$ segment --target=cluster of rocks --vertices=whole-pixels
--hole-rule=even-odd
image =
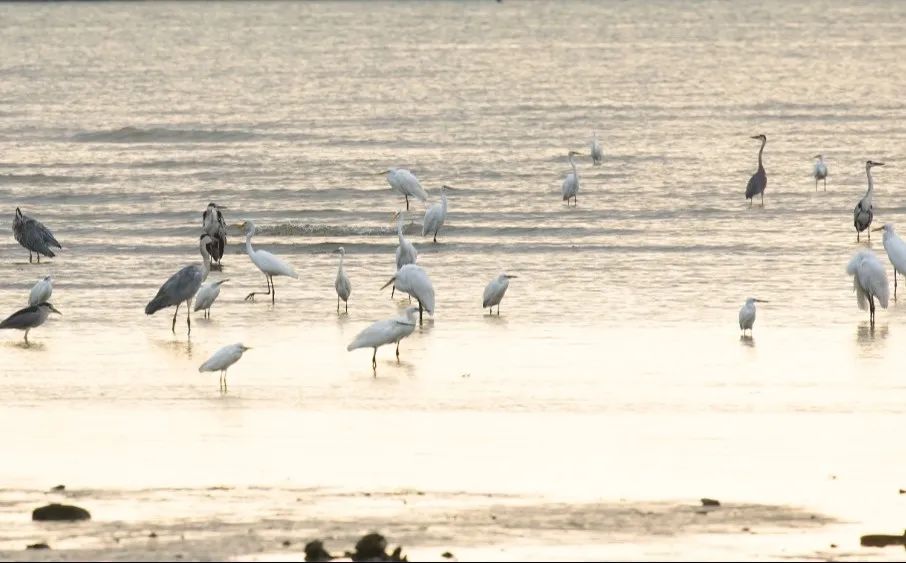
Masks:
[[[355,545],[355,552],[347,552],[341,556],[333,556],[325,549],[322,540],[315,540],[307,543],[304,550],[306,562],[326,562],[343,557],[351,559],[356,562],[408,562],[407,557],[402,555],[402,547],[398,546],[391,554],[387,555],[387,541],[383,536],[377,533],[369,533],[362,537]]]

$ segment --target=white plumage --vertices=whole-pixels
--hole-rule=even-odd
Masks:
[[[345,305],[345,309],[348,313],[348,302],[351,292],[351,283],[349,277],[345,272],[343,266],[345,255],[345,250],[343,247],[339,247],[337,251],[340,255],[340,261],[335,281],[335,288],[338,296],[337,307],[337,312],[339,313],[340,302],[341,298]]]
[[[875,230],[883,230],[883,245],[890,261],[894,269],[894,299],[896,299],[897,285],[897,274],[906,274],[906,244],[895,232],[893,223],[887,223]]]
[[[828,169],[822,155],[818,153],[815,157],[817,160],[813,168],[813,176],[815,179],[815,189],[817,192],[819,180],[824,180],[824,191],[826,191],[826,180],[828,173]]]
[[[47,276],[36,283],[30,291],[29,298],[29,306],[35,306],[41,303],[48,302],[52,294],[53,288],[53,280],[52,276]]]
[[[744,334],[747,329],[751,332],[756,318],[756,309],[755,302],[767,302],[756,298],[748,297],[744,305],[740,308],[738,317],[740,329]]]
[[[396,266],[397,270],[407,264],[414,264],[417,260],[418,253],[414,245],[403,236],[403,228],[404,216],[402,212],[397,212],[394,218],[398,220],[397,229],[399,243],[396,249]]]
[[[221,285],[230,279],[224,279],[204,284],[198,291],[195,296],[194,307],[194,311],[204,310],[206,318],[210,317],[210,309],[214,302],[218,297],[221,290]]]
[[[561,186],[562,198],[569,206],[569,200],[574,198],[574,202],[577,206],[577,194],[579,190],[579,178],[574,160],[574,156],[581,154],[576,151],[570,151],[568,154],[569,163],[572,168],[572,172],[567,175]]]
[[[507,290],[509,283],[509,279],[517,277],[514,275],[510,275],[502,273],[489,282],[484,290],[482,307],[491,309],[492,314],[494,305],[498,306],[498,317],[500,313],[500,303]]]
[[[293,268],[283,261],[269,252],[262,250],[256,250],[252,247],[251,240],[256,231],[255,225],[250,221],[245,221],[237,226],[243,230],[246,237],[246,250],[251,260],[261,272],[265,274],[268,286],[268,291],[263,294],[272,296],[272,305],[275,301],[275,291],[273,281],[273,276],[286,276],[298,279],[299,276]],[[252,292],[246,296],[245,300],[253,300],[257,292]]]
[[[206,361],[199,367],[199,372],[212,371],[221,371],[220,381],[222,390],[226,391],[227,387],[226,376],[227,369],[238,361],[242,356],[245,351],[251,349],[240,343],[225,346],[217,351]]]
[[[441,189],[440,202],[432,204],[426,211],[424,216],[422,232],[423,237],[433,232],[433,242],[437,243],[437,235],[444,223],[448,208],[448,204],[446,190],[451,189],[449,186],[444,185]]]
[[[419,307],[411,306],[406,309],[403,316],[385,320],[378,321],[361,331],[347,347],[348,352],[360,348],[372,347],[374,351],[371,365],[376,369],[376,352],[379,347],[387,344],[396,343],[396,355],[399,360],[399,341],[412,334],[415,329],[415,314],[419,311]]]
[[[415,198],[423,202],[427,201],[427,195],[416,176],[406,169],[401,169],[391,168],[380,173],[381,175],[386,174],[387,179],[392,191],[404,195],[406,202],[406,209],[409,210],[409,197]]]
[[[875,310],[874,299],[877,299],[882,308],[887,308],[889,300],[889,284],[884,267],[872,251],[867,249],[861,249],[854,255],[848,264],[846,270],[848,274],[853,276],[858,305],[861,310],[870,309],[870,322],[874,324]]]
[[[397,272],[381,289],[383,289],[389,285],[394,284],[396,289],[408,294],[418,300],[419,304],[419,320],[422,321],[422,309],[426,310],[429,314],[433,315],[435,308],[435,298],[433,285],[425,270],[415,264],[408,264],[400,268]]]
[[[602,164],[603,158],[603,151],[601,146],[598,140],[595,131],[594,134],[591,146],[591,156],[593,160],[593,165],[597,166]]]

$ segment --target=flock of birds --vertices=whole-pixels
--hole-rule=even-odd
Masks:
[[[415,299],[419,305],[406,308],[401,316],[375,322],[360,332],[347,347],[349,351],[361,348],[373,348],[372,367],[376,371],[376,353],[382,345],[396,344],[396,355],[399,360],[399,342],[414,332],[417,320],[421,324],[424,312],[434,315],[435,301],[433,285],[426,271],[416,263],[418,254],[414,245],[403,234],[404,221],[410,208],[410,198],[427,203],[428,195],[415,175],[407,169],[391,168],[377,174],[385,175],[391,190],[404,197],[406,209],[395,214],[399,244],[396,249],[396,273],[380,288],[393,287],[392,298],[397,289]],[[203,262],[184,267],[168,278],[145,308],[147,316],[169,307],[175,307],[171,328],[174,333],[179,307],[186,304],[187,333],[191,333],[191,305],[207,317],[227,278],[204,284],[212,268],[222,269],[221,261],[227,244],[227,225],[223,215],[224,207],[211,202],[203,212],[199,248]],[[847,273],[853,277],[858,306],[863,310],[868,309],[872,326],[875,318],[875,300],[885,309],[889,304],[889,285],[883,264],[869,249],[860,249],[847,264]],[[896,272],[906,273],[906,243],[896,235],[893,224],[869,230],[874,218],[872,168],[885,164],[868,160],[866,164],[868,188],[853,210],[853,221],[858,241],[862,232],[883,230],[884,247],[894,268],[894,299],[896,295]],[[29,305],[0,322],[0,329],[24,330],[26,346],[29,331],[44,324],[51,313],[63,314],[49,302],[53,288],[53,277],[47,276],[35,284],[29,295]],[[297,272],[286,262],[269,252],[252,247],[252,239],[258,229],[250,220],[235,225],[245,235],[245,250],[252,262],[266,278],[267,291],[250,292],[245,299],[252,302],[258,294],[269,295],[273,305],[276,299],[275,276],[298,278]],[[29,251],[29,262],[55,256],[52,248],[63,249],[47,226],[16,209],[12,228],[16,241]],[[561,188],[562,201],[576,205],[580,184],[574,156],[590,156],[595,167],[603,163],[603,150],[594,131],[589,154],[570,150],[566,156],[572,171],[565,176]],[[199,371],[220,371],[221,390],[226,391],[226,372],[249,348],[240,342],[222,347],[200,366]],[[441,188],[439,201],[426,207],[422,224],[422,236],[431,236],[435,243],[445,221],[448,210],[447,192],[455,188],[445,185]],[[768,139],[761,133],[751,138],[761,141],[757,169],[746,185],[745,196],[751,206],[758,195],[763,207],[767,178],[762,156]],[[514,275],[502,273],[486,284],[481,307],[500,313],[500,304]],[[338,247],[339,264],[335,281],[338,314],[342,303],[346,312],[353,285],[344,269],[345,249]],[[767,302],[750,296],[739,311],[739,326],[744,335],[752,330],[756,316],[756,303]],[[826,191],[828,168],[822,154],[817,154],[813,170],[816,191],[821,180]]]

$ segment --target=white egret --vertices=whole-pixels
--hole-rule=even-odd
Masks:
[[[174,274],[161,286],[156,295],[146,306],[145,313],[151,315],[164,308],[175,305],[176,309],[174,313],[171,329],[175,334],[175,324],[179,306],[184,302],[186,305],[188,333],[191,334],[190,303],[210,271],[211,257],[207,250],[212,241],[211,237],[206,234],[202,234],[199,241],[199,249],[203,259],[203,263],[186,266]]]
[[[399,242],[395,252],[396,258],[396,267],[397,271],[405,265],[415,263],[417,259],[418,253],[414,245],[409,240],[404,237],[403,232],[404,212],[395,212],[394,218],[397,222],[397,230]],[[391,297],[393,297],[394,287]]]
[[[815,190],[818,191],[818,180],[824,180],[824,191],[826,191],[826,180],[828,173],[828,169],[823,157],[823,155],[819,154],[813,158],[817,159],[813,169],[813,176],[815,179]]]
[[[848,274],[853,276],[858,305],[861,310],[870,309],[870,323],[874,326],[875,312],[875,305],[874,301],[876,297],[881,307],[887,309],[889,300],[889,284],[884,267],[872,251],[867,249],[858,250],[848,264],[846,270]]]
[[[269,252],[262,250],[255,250],[252,246],[251,240],[256,231],[255,225],[250,221],[246,220],[236,226],[244,231],[246,239],[246,250],[252,262],[266,277],[268,289],[264,294],[272,296],[272,304],[275,304],[275,288],[273,280],[273,276],[286,276],[298,279],[298,275],[294,269],[279,258]],[[260,292],[251,292],[244,299],[254,301],[254,296]]]
[[[738,318],[741,331],[742,331],[744,335],[746,330],[752,331],[753,326],[756,316],[756,309],[755,302],[765,303],[768,301],[750,297],[745,301],[745,304],[740,308]]]
[[[762,144],[758,154],[758,168],[755,174],[752,175],[747,184],[745,196],[750,202],[751,207],[755,196],[760,194],[762,206],[764,205],[763,198],[763,194],[765,190],[767,182],[767,178],[765,170],[762,163],[762,157],[766,142],[766,136],[762,134],[750,137],[753,139],[761,140]]]
[[[26,345],[30,345],[27,337],[30,330],[42,325],[47,319],[50,313],[56,313],[62,315],[53,305],[47,302],[43,302],[37,305],[28,307],[18,310],[0,323],[0,329],[16,329],[26,331],[24,336]]]
[[[404,195],[406,202],[406,210],[409,210],[409,197],[415,198],[423,202],[427,201],[427,194],[414,174],[406,169],[391,168],[380,172],[377,175],[386,175],[387,180],[391,187],[391,191]]]
[[[894,269],[894,299],[896,299],[897,287],[897,274],[906,274],[906,244],[895,232],[893,223],[886,223],[881,227],[874,229],[876,231],[883,230],[883,245],[890,261]]]
[[[53,277],[48,275],[34,285],[30,292],[29,299],[29,305],[34,306],[49,301],[53,290]]]
[[[210,318],[210,309],[214,302],[218,297],[221,290],[221,285],[229,280],[228,278],[204,284],[198,291],[195,296],[194,311],[205,310],[205,318]]]
[[[854,226],[857,232],[857,242],[859,241],[861,232],[869,228],[873,220],[873,179],[870,171],[872,167],[880,166],[884,166],[884,163],[868,160],[865,165],[868,184],[867,190],[862,199],[858,202],[853,211],[853,216]],[[868,237],[870,241],[870,231],[868,231]]]
[[[497,305],[499,317],[500,313],[500,303],[507,290],[509,284],[509,280],[518,276],[502,273],[489,282],[484,290],[482,308],[489,308],[490,315],[493,313],[493,306]]]
[[[603,158],[603,151],[601,146],[596,135],[596,131],[595,130],[591,146],[591,156],[593,160],[593,165],[598,166],[602,164]]]
[[[347,347],[348,352],[360,348],[372,347],[374,351],[372,359],[372,367],[376,370],[376,352],[379,347],[387,344],[396,343],[396,356],[399,361],[399,341],[412,334],[415,329],[415,315],[419,308],[411,306],[405,309],[403,316],[385,320],[378,321],[361,331]]]
[[[202,226],[204,232],[211,236],[213,243],[209,246],[208,251],[212,257],[212,261],[218,264],[218,269],[220,269],[220,262],[224,253],[227,241],[226,236],[226,224],[221,210],[226,208],[218,205],[214,202],[210,202],[202,215],[203,222]]]
[[[338,296],[337,307],[337,311],[339,314],[340,302],[341,298],[345,304],[345,309],[348,313],[348,302],[351,292],[351,283],[349,277],[345,272],[343,266],[345,255],[345,250],[343,247],[339,247],[335,252],[340,254],[340,261],[335,281],[335,288]]]
[[[577,194],[579,190],[579,178],[575,162],[574,161],[574,157],[582,154],[577,151],[569,151],[568,156],[569,163],[572,168],[572,172],[567,175],[561,186],[562,198],[567,204],[569,207],[569,200],[573,199],[576,206],[577,204]]]
[[[435,308],[435,298],[433,285],[425,270],[415,264],[408,264],[400,268],[396,273],[381,289],[385,289],[388,285],[395,284],[396,288],[404,292],[417,299],[419,303],[419,322],[422,323],[422,311],[424,310],[433,316]]]
[[[199,367],[199,372],[211,371],[209,372],[220,371],[220,387],[223,392],[227,392],[227,383],[226,376],[228,368],[234,364],[242,357],[243,353],[251,348],[239,343],[225,346],[217,351],[206,361]]]
[[[433,243],[437,242],[436,238],[438,232],[444,224],[448,207],[448,203],[446,191],[455,189],[443,184],[441,189],[440,202],[433,204],[427,208],[424,216],[422,232],[423,237],[430,233],[433,233]]]

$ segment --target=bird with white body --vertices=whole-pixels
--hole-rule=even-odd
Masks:
[[[45,225],[33,218],[23,214],[17,206],[12,226],[14,237],[18,243],[29,251],[29,263],[32,263],[32,252],[37,256],[37,262],[40,263],[41,255],[54,258],[55,254],[50,247],[63,248],[52,233]]]
[[[865,165],[868,185],[867,191],[854,208],[853,213],[853,223],[857,233],[857,242],[859,241],[861,232],[866,231],[870,226],[873,220],[873,179],[871,173],[871,168],[879,166],[884,166],[884,163],[868,160]],[[870,241],[870,229],[867,234]]]
[[[415,321],[415,315],[420,309],[414,306],[406,308],[403,315],[395,318],[378,321],[361,331],[347,347],[348,352],[360,348],[372,347],[374,351],[372,359],[372,367],[376,370],[376,353],[378,348],[384,345],[396,343],[396,356],[399,361],[399,342],[404,338],[412,334],[416,328]]]
[[[591,145],[591,149],[590,153],[593,161],[593,166],[598,166],[602,164],[603,160],[603,151],[601,146],[599,142],[595,131],[593,135],[593,139]]]
[[[268,287],[267,292],[250,292],[244,300],[253,301],[256,294],[261,293],[265,295],[271,295],[273,305],[275,302],[275,288],[273,280],[273,276],[287,276],[296,279],[299,277],[295,270],[281,259],[266,251],[254,249],[252,245],[251,240],[256,231],[256,226],[250,221],[244,221],[236,226],[244,232],[246,239],[246,251],[254,265],[265,275]]]
[[[813,176],[815,179],[815,191],[818,191],[818,184],[819,180],[824,180],[824,191],[826,191],[826,180],[828,173],[828,168],[825,162],[822,154],[818,154],[813,158],[817,159],[813,168]]]
[[[484,290],[482,308],[489,308],[489,313],[493,315],[493,305],[497,306],[498,317],[500,314],[500,303],[506,292],[509,284],[509,280],[518,276],[502,273],[489,282]]]
[[[750,138],[762,141],[758,156],[758,168],[755,174],[752,175],[747,184],[745,195],[746,199],[750,201],[750,207],[751,207],[755,196],[760,194],[762,206],[764,205],[763,195],[766,188],[767,178],[765,170],[763,166],[762,158],[764,149],[766,144],[766,137],[763,133]]]
[[[878,231],[883,231],[883,245],[890,261],[894,269],[894,299],[896,299],[897,287],[897,273],[906,275],[906,243],[896,233],[893,223],[887,223],[880,227],[873,230]]]
[[[404,195],[406,203],[406,210],[409,210],[409,198],[412,197],[423,202],[427,201],[427,194],[414,174],[407,169],[392,168],[379,172],[378,175],[385,175],[392,191]]]
[[[568,156],[568,161],[573,171],[564,178],[561,189],[562,200],[567,202],[568,207],[570,199],[574,199],[574,204],[577,205],[577,194],[579,190],[579,178],[575,162],[574,161],[574,157],[582,154],[577,151],[569,151]]]
[[[171,276],[160,288],[156,295],[147,305],[145,309],[146,315],[151,315],[164,308],[175,305],[176,309],[174,313],[171,329],[175,334],[175,324],[180,304],[186,303],[188,334],[191,334],[190,305],[191,301],[207,277],[210,271],[211,257],[207,250],[212,241],[210,235],[202,234],[199,240],[199,249],[204,262],[200,265],[193,264],[183,268]]]
[[[435,308],[435,297],[433,285],[426,271],[416,264],[408,264],[401,267],[388,282],[381,287],[381,290],[394,283],[396,289],[408,294],[418,300],[419,304],[419,323],[422,324],[422,314],[423,309],[433,316]]]
[[[448,208],[447,190],[454,190],[449,186],[443,185],[441,189],[440,202],[430,205],[426,210],[423,221],[422,236],[426,236],[430,233],[433,233],[433,242],[437,243],[437,235],[444,223]]]
[[[335,280],[335,288],[338,296],[337,305],[337,313],[339,313],[341,298],[345,305],[345,311],[348,312],[348,302],[351,292],[351,283],[349,277],[345,272],[343,266],[345,255],[345,250],[343,247],[339,247],[335,252],[340,254],[340,261]]]
[[[765,303],[768,301],[750,297],[745,302],[745,304],[740,308],[738,317],[740,329],[744,335],[746,330],[752,331],[753,326],[756,316],[756,308],[755,303]]]
[[[403,211],[399,211],[394,214],[393,220],[397,222],[397,231],[399,243],[395,251],[396,263],[396,268],[397,272],[403,266],[407,264],[414,264],[417,259],[418,253],[414,245],[407,239],[403,236],[403,225],[405,216]],[[391,295],[392,299],[396,289],[394,285]]]
[[[47,302],[43,302],[37,305],[28,307],[18,310],[0,323],[0,329],[16,329],[25,331],[24,339],[26,345],[29,345],[28,336],[29,331],[44,324],[51,312],[52,313],[63,314],[51,304]]]
[[[48,302],[52,294],[53,288],[53,277],[48,275],[36,283],[30,291],[29,298],[29,306],[35,306],[41,303]]]
[[[243,345],[242,342],[225,346],[216,352],[198,368],[200,372],[210,371],[208,372],[220,371],[220,388],[223,392],[227,392],[227,382],[226,377],[228,368],[234,364],[242,357],[243,353],[251,348]]]
[[[856,293],[858,306],[862,310],[870,309],[870,324],[874,326],[875,316],[875,304],[873,300],[877,299],[880,306],[887,309],[889,300],[889,284],[884,267],[872,251],[867,249],[858,250],[848,264],[846,270],[849,275],[853,276],[854,288]]]
[[[204,284],[198,291],[195,296],[194,311],[204,310],[205,318],[210,318],[210,308],[219,295],[221,290],[221,285],[229,280],[228,278]]]

